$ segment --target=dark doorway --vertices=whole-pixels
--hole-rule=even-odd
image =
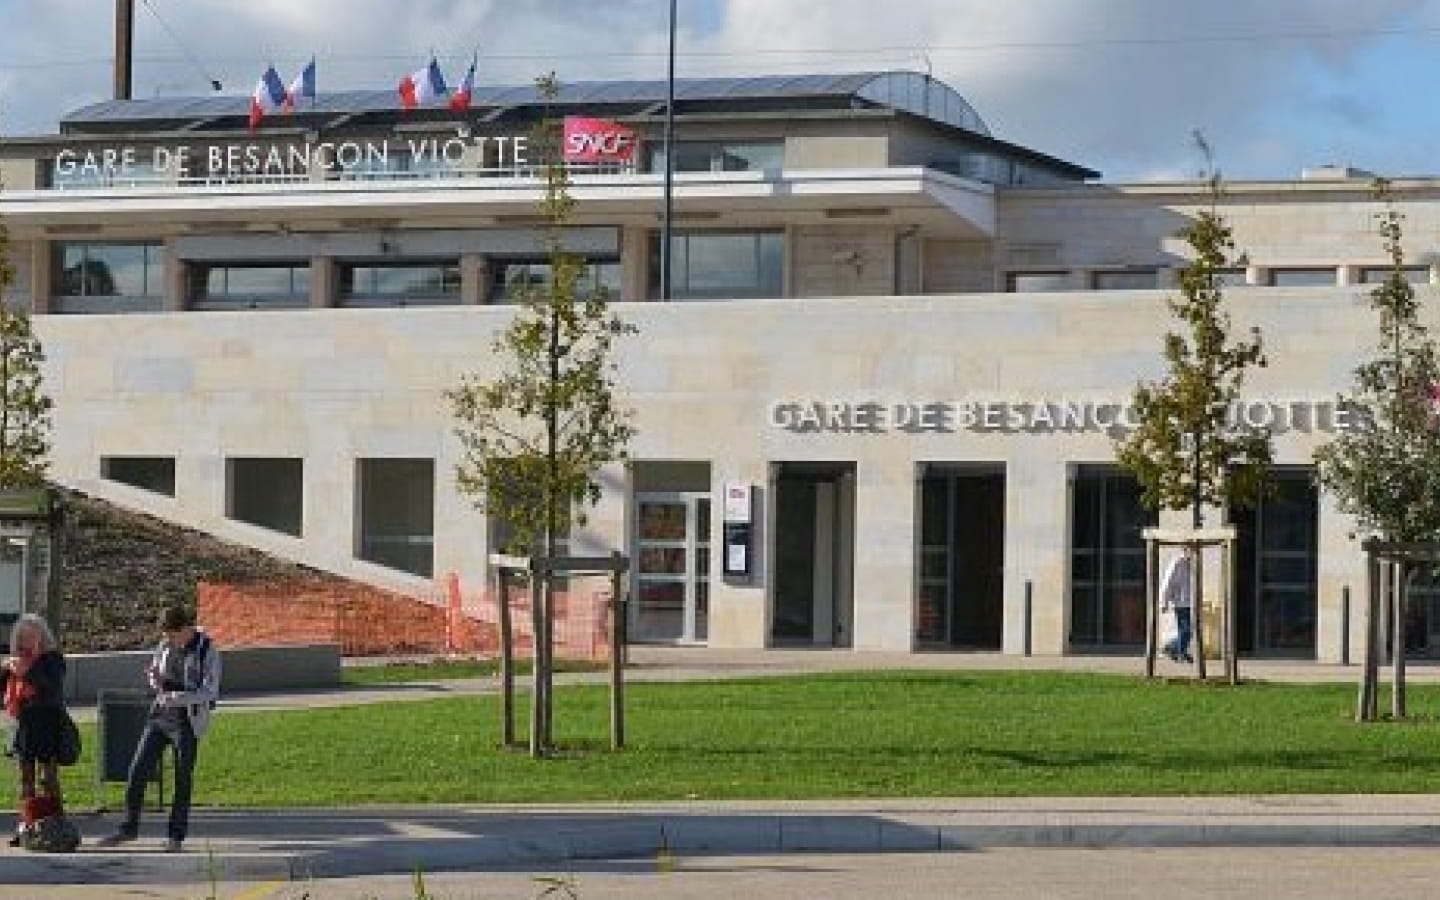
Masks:
[[[1132,648],[1145,641],[1145,548],[1142,529],[1156,524],[1157,515],[1143,506],[1141,487],[1133,475],[1110,465],[1083,465],[1076,468],[1071,488],[1070,643],[1077,647],[1102,648]]]
[[[915,646],[1000,650],[1003,637],[1005,508],[1006,480],[1002,469],[928,465],[920,484],[920,537],[918,591],[915,630]]]
[[[852,645],[855,468],[853,463],[778,463],[774,468],[774,538],[771,637],[773,644],[841,647]]]
[[[1232,521],[1237,529],[1237,641],[1240,651],[1257,655],[1314,656],[1315,646],[1318,574],[1318,492],[1311,467],[1296,467],[1272,470],[1267,477],[1272,490],[1252,508],[1232,510]]]

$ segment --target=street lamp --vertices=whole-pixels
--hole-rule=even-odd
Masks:
[[[660,301],[671,300],[672,238],[674,160],[673,148],[676,26],[676,14],[677,0],[670,0],[669,5],[666,99],[663,145],[665,162],[663,188],[663,200],[660,257]]]

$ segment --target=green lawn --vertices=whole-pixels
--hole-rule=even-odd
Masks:
[[[283,805],[454,802],[514,802],[671,799],[1332,792],[1431,792],[1440,782],[1440,687],[1412,686],[1415,721],[1358,726],[1351,721],[1353,685],[1248,684],[1239,688],[1078,673],[885,672],[704,683],[631,685],[628,694],[629,750],[607,752],[607,694],[603,687],[559,687],[556,696],[556,735],[565,750],[561,758],[537,761],[498,746],[497,698],[473,697],[279,713],[221,712],[201,751],[196,802],[223,805]],[[87,797],[92,761],[70,769],[73,796]]]

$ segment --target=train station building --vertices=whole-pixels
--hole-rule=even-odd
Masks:
[[[1243,654],[1340,660],[1361,634],[1346,598],[1364,594],[1363,559],[1351,525],[1314,483],[1312,451],[1349,422],[1335,402],[1377,331],[1364,294],[1387,270],[1368,175],[1324,166],[1286,180],[1228,183],[1217,201],[1202,182],[1107,184],[1096,171],[996,137],[959,92],[919,73],[871,73],[682,81],[676,85],[671,300],[660,300],[664,82],[573,83],[550,105],[531,88],[476,87],[470,109],[403,108],[393,91],[335,93],[249,128],[247,97],[106,100],[63,116],[56,134],[0,141],[0,210],[17,276],[7,300],[34,311],[55,407],[54,478],[86,493],[321,569],[396,589],[424,592],[449,571],[478,588],[496,531],[454,487],[460,449],[445,392],[465,375],[497,372],[491,339],[510,321],[515,286],[548,278],[532,127],[548,113],[621,125],[638,139],[629,160],[575,165],[566,246],[586,259],[586,284],[610,290],[616,312],[639,330],[617,348],[619,396],[637,415],[631,462],[604,473],[604,499],[569,545],[577,554],[623,549],[634,557],[632,639],[713,646],[1059,654],[1140,652],[1144,635],[1142,527],[1157,521],[1114,456],[1137,380],[1162,374],[1161,345],[1187,249],[1177,232],[1212,202],[1233,228],[1245,262],[1226,274],[1226,299],[1237,329],[1261,328],[1271,365],[1255,373],[1234,413],[1275,432],[1274,491],[1255,509],[1210,511],[1238,528],[1239,640]],[[1421,298],[1433,300],[1440,256],[1422,251],[1440,229],[1440,181],[1396,182]],[[1416,654],[1440,649],[1440,606],[1427,593],[1410,628]]]

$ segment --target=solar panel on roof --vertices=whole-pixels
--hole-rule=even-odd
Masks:
[[[988,134],[983,121],[953,88],[915,72],[854,72],[846,73],[693,78],[676,80],[675,97],[688,102],[828,97],[843,103],[847,97],[884,105]],[[105,125],[182,120],[194,122],[249,114],[248,96],[210,96],[194,97],[157,97],[126,101],[105,100],[77,109],[61,119],[62,126]],[[652,104],[664,101],[667,85],[660,79],[625,81],[609,80],[561,84],[560,103],[582,105],[587,102]],[[397,92],[389,90],[329,91],[299,111],[330,115],[358,115],[368,113],[396,113],[401,109]],[[542,101],[533,85],[509,86],[478,86],[475,90],[476,105],[496,107],[524,107]]]

